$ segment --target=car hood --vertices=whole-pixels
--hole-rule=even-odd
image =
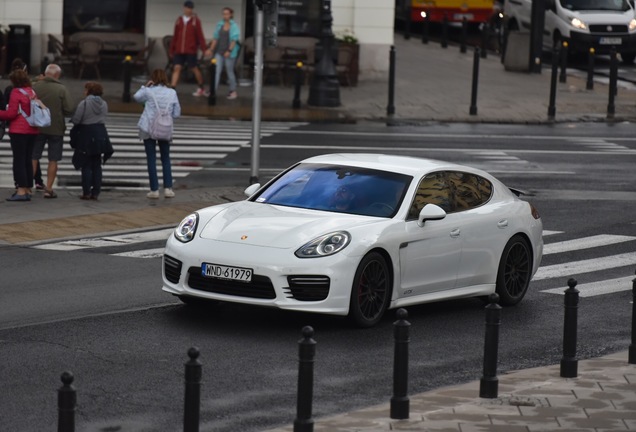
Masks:
[[[630,20],[634,18],[634,14],[633,10],[623,11],[593,10],[579,10],[575,11],[567,11],[567,14],[580,19],[587,25],[603,24],[610,25],[628,25]]]
[[[372,217],[286,207],[243,201],[224,208],[210,219],[200,233],[200,237],[204,239],[258,246],[278,248],[298,248],[317,237],[334,231],[345,230],[386,219]]]

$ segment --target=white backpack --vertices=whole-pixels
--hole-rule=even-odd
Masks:
[[[157,115],[150,121],[149,134],[152,139],[164,141],[171,141],[173,133],[173,119],[170,110],[170,102],[163,110],[159,105],[153,92],[149,91],[157,108]]]
[[[37,127],[47,127],[51,125],[51,117],[50,110],[36,97],[32,98],[30,94],[20,87],[18,90],[30,99],[30,115],[27,115],[22,109],[21,105],[18,104],[18,110],[26,120],[30,126]]]

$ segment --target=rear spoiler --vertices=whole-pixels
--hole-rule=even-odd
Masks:
[[[515,188],[511,187],[509,187],[509,190],[517,196],[525,195],[526,196],[533,196],[536,195],[530,192]]]

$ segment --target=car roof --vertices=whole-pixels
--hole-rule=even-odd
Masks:
[[[429,172],[443,170],[456,170],[475,173],[488,177],[493,177],[481,170],[466,166],[438,160],[406,156],[401,156],[381,154],[363,153],[340,153],[338,154],[329,154],[312,157],[301,161],[301,163],[313,163],[343,165],[374,169],[405,174],[417,177]]]

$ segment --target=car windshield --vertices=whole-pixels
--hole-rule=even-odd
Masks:
[[[631,9],[627,0],[561,0],[561,4],[564,8],[575,11],[586,10],[602,10],[619,11],[623,12]]]
[[[282,175],[265,190],[253,199],[257,202],[300,208],[379,217],[393,217],[399,208],[412,177],[408,175],[378,170],[338,165],[314,164],[299,164]]]

